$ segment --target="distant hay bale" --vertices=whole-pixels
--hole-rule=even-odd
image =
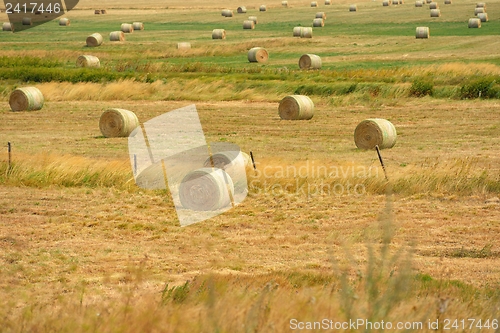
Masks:
[[[267,11],[267,9],[266,5],[262,5],[259,7],[259,11],[263,12]]]
[[[283,7],[288,7],[288,1],[283,1],[281,2],[282,6]]]
[[[315,18],[320,18],[324,20],[326,19],[326,13],[324,12],[317,12],[315,16]]]
[[[95,33],[87,37],[86,42],[87,46],[90,47],[96,47],[101,45],[103,41],[103,39],[102,35],[98,33]]]
[[[120,30],[124,33],[133,33],[134,31],[134,26],[132,24],[126,23],[122,23],[121,26]]]
[[[468,28],[481,28],[481,20],[478,18],[470,18],[468,22]]]
[[[313,20],[313,27],[324,27],[324,20],[321,18],[317,18]]]
[[[177,43],[177,49],[182,50],[192,49],[191,48],[191,43],[189,42],[181,42]]]
[[[484,13],[485,11],[486,10],[482,7],[477,7],[479,8],[475,8],[474,13],[475,17],[476,16],[480,13]]]
[[[404,0],[399,0],[399,4],[404,4]]]
[[[428,27],[417,27],[416,30],[416,38],[419,39],[426,39],[430,37],[430,32]]]
[[[426,3],[429,4],[434,0],[426,0]]]
[[[237,8],[237,13],[242,14],[242,13],[246,13],[247,11],[246,7],[242,6],[241,6]]]
[[[261,47],[254,47],[249,50],[247,55],[249,62],[254,62],[263,63],[268,61],[269,56],[267,50]]]
[[[445,0],[444,3],[445,5],[450,4],[452,4],[452,0]]]
[[[140,125],[137,117],[134,112],[128,110],[117,108],[112,108],[103,112],[100,118],[99,123],[99,127],[101,132],[104,136],[108,138],[113,137],[125,137],[129,136],[132,131]]]
[[[100,15],[101,14],[101,10],[95,10],[94,13],[96,15]]]
[[[230,176],[223,169],[206,168],[202,168],[190,172],[184,177],[179,186],[179,197],[181,205],[186,209],[197,211],[214,211],[222,209],[231,205],[231,198],[234,194],[234,185]]]
[[[392,0],[392,5],[399,5],[399,0]]]
[[[293,37],[301,37],[301,35],[302,27],[294,27],[293,30]]]
[[[285,97],[280,101],[278,109],[280,118],[284,120],[308,120],[312,118],[314,114],[314,104],[312,100],[307,96],[301,95],[290,95]]]
[[[310,6],[313,7],[317,7],[317,3],[318,2],[314,1],[312,2],[311,2]]]
[[[357,10],[357,5],[353,4],[352,3],[349,7],[349,11],[352,12],[358,11]]]
[[[125,41],[125,35],[123,31],[113,31],[115,32],[111,32],[109,36],[110,41],[121,41],[119,42]]]
[[[255,28],[255,24],[254,21],[250,20],[245,20],[243,23],[243,29],[253,29]]]
[[[434,2],[431,2],[429,5],[429,9],[438,9],[439,7],[438,3]]]
[[[258,22],[257,17],[255,16],[249,16],[248,20],[250,20],[254,22],[254,24],[257,24]]]
[[[302,69],[320,69],[322,65],[322,62],[320,57],[316,55],[312,54],[305,54],[300,57],[299,62],[299,68]]]
[[[100,66],[100,62],[98,58],[94,56],[90,55],[82,55],[77,58],[76,65],[77,67],[94,68],[99,68]]]
[[[441,17],[440,9],[431,9],[430,12],[430,17]]]
[[[101,10],[101,14],[107,14],[107,10],[103,9]]]
[[[313,34],[313,30],[312,27],[302,27],[300,31],[300,37],[303,38],[312,38]]]
[[[42,93],[37,87],[33,87],[16,88],[10,95],[9,99],[9,103],[12,111],[28,111],[39,110],[43,107],[44,101],[44,97]]]
[[[325,0],[325,3],[323,4],[327,5],[331,5],[331,0]]]
[[[139,31],[144,30],[144,24],[141,22],[133,22],[132,24],[134,32],[135,31]]]
[[[226,31],[223,29],[214,29],[212,32],[212,39],[225,39],[226,37]]]
[[[3,23],[2,28],[3,31],[14,31],[14,25],[8,22],[4,22],[6,23]]]
[[[391,3],[387,0],[384,0],[382,3],[383,6],[389,6],[390,4]]]
[[[233,11],[228,9],[224,9],[221,11],[221,15],[225,17],[233,17]]]
[[[61,18],[59,21],[59,25],[62,26],[69,26],[70,24],[70,20],[67,18]]]
[[[480,2],[481,3],[476,3],[476,8],[485,8],[486,10],[486,3]]]
[[[31,18],[27,17],[23,17],[25,18],[22,18],[22,25],[27,25],[31,26],[32,25],[32,21]]]
[[[423,7],[423,5],[422,1],[416,1],[415,3],[415,7]]]
[[[356,146],[360,149],[374,149],[376,145],[381,149],[391,148],[396,144],[397,134],[395,126],[389,120],[378,118],[374,118],[372,119],[367,119],[358,124],[354,132],[354,139]]]
[[[482,21],[480,22],[488,22],[488,17],[487,13],[478,13],[477,17]]]

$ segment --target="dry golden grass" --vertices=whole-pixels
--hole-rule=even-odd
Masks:
[[[499,318],[500,255],[497,240],[500,229],[500,140],[498,136],[498,100],[456,100],[407,97],[414,77],[430,77],[438,84],[459,86],[465,77],[500,74],[497,64],[473,62],[477,59],[496,61],[497,36],[432,37],[424,47],[403,36],[319,36],[310,41],[292,39],[290,31],[258,31],[249,39],[240,28],[220,46],[202,38],[198,29],[182,31],[148,31],[147,22],[158,24],[194,20],[208,24],[220,22],[220,7],[237,7],[233,2],[192,2],[187,6],[179,1],[143,3],[105,2],[110,14],[92,18],[87,11],[103,4],[86,0],[68,16],[77,28],[79,20],[105,24],[142,17],[147,29],[130,37],[131,43],[93,50],[105,65],[120,71],[137,68],[138,75],[167,72],[171,77],[151,83],[129,80],[106,83],[80,83],[54,82],[38,84],[47,101],[42,111],[11,113],[6,102],[12,81],[3,89],[0,111],[0,221],[0,326],[2,331],[119,332],[288,332],[290,318],[315,321],[328,318],[338,321],[361,318],[392,320],[443,320],[447,318]],[[166,191],[143,191],[132,184],[126,138],[103,138],[98,127],[99,115],[110,106],[134,110],[141,122],[188,104],[195,100],[208,142],[232,142],[255,154],[258,171],[249,173],[249,195],[243,203],[223,215],[185,228],[179,226],[171,198]],[[299,74],[290,69],[297,64],[293,54],[319,52],[328,65],[362,62],[415,61],[432,58],[440,63],[392,67],[353,67],[321,72],[324,78],[336,77],[340,81],[394,82],[385,94],[356,93],[313,98],[316,107],[314,119],[304,122],[280,121],[276,105],[286,92],[287,79]],[[375,152],[356,150],[353,139],[354,128],[361,120],[379,116],[395,123],[399,136],[395,148],[382,151],[391,186],[385,180]],[[270,84],[263,87],[242,85],[250,76],[243,69],[234,76],[215,75],[226,62],[236,68],[246,66],[246,50],[257,43],[271,51],[271,66],[261,69],[263,75],[271,75]],[[84,51],[76,33],[60,50],[46,51],[45,44],[25,41],[27,50],[19,50],[19,42],[1,43],[8,57],[27,56],[56,59],[68,66]],[[404,15],[411,3],[380,14],[380,2],[359,2],[359,24],[369,24],[388,15],[391,23],[420,22],[417,17]],[[270,16],[259,16],[259,26],[278,13],[284,22],[295,23],[314,11],[307,1],[294,1],[290,10],[282,10],[279,2],[267,4]],[[327,15],[347,23],[347,2],[340,2]],[[456,3],[443,20],[451,23],[461,15],[458,11],[474,4]],[[13,143],[13,168],[8,170],[5,143]],[[190,51],[174,50],[179,40],[194,40]],[[185,76],[175,74],[181,66],[193,66]],[[254,11],[260,3],[249,1],[245,7]],[[365,192],[346,192],[359,184]],[[212,69],[200,76],[198,69]]]

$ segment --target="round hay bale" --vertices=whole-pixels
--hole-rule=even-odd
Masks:
[[[70,20],[67,18],[61,18],[59,21],[59,25],[62,26],[69,26],[70,24]]]
[[[399,4],[404,4],[404,0],[399,0]]]
[[[317,7],[317,3],[318,2],[314,1],[312,2],[311,2],[310,6],[313,7]]]
[[[123,31],[113,31],[115,32],[111,32],[109,36],[111,42],[112,41],[125,41],[125,35]]]
[[[440,9],[431,9],[430,12],[430,17],[439,17],[441,16]]]
[[[476,8],[485,8],[486,10],[486,4],[482,2],[478,3],[476,3]]]
[[[267,9],[266,5],[262,5],[259,7],[259,11],[263,12],[267,11]]]
[[[354,139],[356,146],[360,149],[374,149],[378,145],[379,149],[391,148],[395,145],[397,136],[396,128],[392,123],[385,119],[377,118],[367,119],[358,124],[354,132]]]
[[[3,31],[14,31],[14,25],[8,22],[4,22],[6,23],[3,23],[2,28]]]
[[[468,28],[481,28],[481,20],[478,18],[470,18],[468,22]]]
[[[107,10],[103,9],[101,10],[101,14],[107,14]]]
[[[211,157],[207,158],[204,163],[204,167],[211,168],[213,162],[213,167],[224,170],[231,178],[233,182],[235,189],[239,192],[247,187],[246,176],[246,171],[252,169],[252,163],[249,155],[243,152],[234,150],[232,151],[227,151],[214,153]]]
[[[324,20],[321,18],[317,18],[313,20],[313,27],[324,27]]]
[[[444,3],[445,5],[450,4],[452,4],[452,0],[445,0]]]
[[[399,0],[392,0],[392,5],[399,5]]]
[[[312,118],[314,114],[314,104],[312,100],[307,96],[303,95],[292,95],[284,97],[280,102],[278,109],[280,118],[284,120],[308,120]]]
[[[475,17],[476,16],[480,13],[484,13],[485,11],[486,10],[482,7],[477,7],[479,8],[475,8],[474,13]]]
[[[419,39],[426,39],[430,37],[430,32],[428,27],[417,27],[416,30],[416,38]]]
[[[387,0],[384,0],[382,3],[383,6],[389,6],[390,4],[391,3]]]
[[[100,15],[101,14],[101,10],[95,10],[94,13],[96,15]]]
[[[488,17],[487,13],[478,13],[477,17],[482,21],[480,22],[488,22]]]
[[[144,24],[141,22],[133,22],[132,24],[134,32],[136,29],[137,31],[144,30]]]
[[[106,137],[125,137],[129,136],[132,131],[140,125],[137,117],[134,112],[128,110],[117,108],[112,108],[103,112],[100,118],[99,123],[99,127],[102,134]]]
[[[239,152],[235,151],[230,151],[226,152],[220,152],[213,154],[212,158],[207,159],[204,164],[205,167],[211,167],[212,160],[215,168],[219,168],[225,170],[229,166],[236,163],[233,162],[237,161],[239,156],[241,155],[243,165],[246,169],[248,167],[252,167],[252,162],[250,157],[247,153],[240,151]]]
[[[233,17],[233,11],[228,9],[223,9],[221,13],[222,16],[227,17]]]
[[[247,55],[249,62],[254,62],[263,63],[268,61],[269,56],[267,50],[261,47],[254,47],[248,51],[248,55]]]
[[[184,177],[179,186],[179,197],[181,204],[184,208],[196,211],[213,211],[225,208],[231,204],[231,198],[234,194],[234,186],[231,178],[223,169],[201,168],[190,172]]]
[[[223,29],[214,29],[212,32],[212,39],[225,39],[226,37],[226,31]]]
[[[27,25],[31,26],[32,25],[32,21],[31,18],[27,17],[23,17],[25,18],[22,18],[22,25]]]
[[[98,58],[94,56],[90,55],[82,55],[77,58],[76,65],[77,67],[94,68],[99,68],[100,66],[100,62]]]
[[[293,30],[293,37],[301,37],[301,32],[303,27],[294,27]]]
[[[434,0],[426,0],[426,3],[429,4]]]
[[[423,7],[423,5],[422,1],[416,1],[415,3],[415,7]]]
[[[357,5],[353,4],[352,3],[349,7],[349,11],[352,12],[358,11],[357,10]]]
[[[315,18],[320,18],[324,20],[326,19],[326,13],[324,12],[318,12],[315,14]]]
[[[431,2],[429,5],[429,9],[438,9],[439,7],[438,3],[434,2]]]
[[[325,0],[325,3],[323,4],[327,5],[331,5],[331,0]]]
[[[134,26],[131,24],[127,23],[123,23],[122,25],[121,23],[121,27],[120,30],[124,33],[133,33],[134,31]]]
[[[254,21],[249,20],[245,20],[243,23],[243,29],[253,29],[255,28],[255,24]]]
[[[9,103],[12,111],[26,111],[39,110],[43,107],[44,101],[44,97],[42,93],[37,87],[33,87],[16,88],[10,95],[9,99]]]
[[[283,1],[281,2],[282,6],[283,7],[288,7],[288,1]]]
[[[191,48],[191,43],[189,42],[181,42],[177,43],[177,49],[182,50],[192,49]]]
[[[250,20],[254,22],[254,24],[257,24],[258,22],[257,17],[255,16],[249,16],[248,20]]]
[[[312,38],[313,31],[312,27],[302,27],[300,31],[300,38]]]
[[[103,41],[103,39],[102,35],[98,33],[95,33],[87,37],[86,41],[86,45],[89,47],[96,47],[101,45]]]
[[[316,55],[312,54],[305,54],[300,57],[299,61],[299,65],[300,69],[320,69],[322,65],[322,62],[320,57]]]
[[[247,11],[246,7],[242,6],[241,6],[237,8],[237,13],[242,14],[242,13],[246,13]]]

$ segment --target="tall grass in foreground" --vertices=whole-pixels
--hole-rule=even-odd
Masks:
[[[443,331],[446,319],[467,318],[481,319],[482,325],[487,321],[489,326],[464,331],[479,332],[494,332],[500,311],[498,307],[500,296],[498,289],[477,289],[457,281],[439,280],[413,270],[411,250],[394,248],[391,242],[397,226],[392,221],[391,196],[387,196],[386,207],[368,240],[366,261],[350,255],[348,245],[344,246],[344,257],[332,251],[332,270],[327,269],[279,271],[263,275],[239,274],[202,274],[179,285],[171,286],[168,281],[152,290],[150,284],[144,280],[144,263],[128,270],[116,293],[95,296],[86,286],[86,282],[67,288],[68,292],[54,300],[43,302],[31,300],[27,294],[14,302],[25,306],[9,307],[8,303],[0,303],[0,322],[3,332],[27,331],[32,332],[229,332],[290,332],[296,327],[297,331],[382,332],[381,323],[393,325],[390,332],[428,332]],[[406,325],[401,328],[395,327],[399,323]]]
[[[9,167],[8,162],[4,161],[0,162],[0,183],[5,185],[39,187],[55,186],[70,187],[116,187],[122,189],[129,189],[135,186],[132,175],[129,161],[98,161],[79,156],[47,154],[23,155],[16,154],[16,158]]]
[[[327,164],[322,161],[306,161],[291,163],[263,160],[258,165],[257,171],[247,169],[247,180],[250,195],[287,196],[311,197],[318,196],[342,196],[347,195],[362,196],[368,194],[384,194],[387,186],[381,166],[375,164],[367,166],[354,163]],[[109,161],[92,159],[78,156],[49,154],[36,154],[34,155],[17,155],[9,170],[8,161],[0,161],[0,184],[15,186],[28,186],[40,188],[50,186],[75,187],[110,187],[130,191],[137,189],[132,173],[129,160],[119,160]],[[484,195],[500,193],[500,174],[498,170],[488,170],[478,165],[474,159],[465,158],[425,165],[416,165],[390,169],[394,193],[404,195],[432,193],[446,195]]]

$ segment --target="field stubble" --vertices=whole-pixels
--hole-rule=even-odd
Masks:
[[[492,33],[498,23],[492,1],[489,28],[460,30],[473,3],[454,3],[439,22],[428,22],[428,12],[407,4],[384,11],[379,2],[359,2],[355,21],[344,2],[319,9],[308,8],[310,1],[296,2],[289,11],[270,4],[250,38],[241,28],[238,18],[222,21],[220,8],[235,6],[228,2],[193,2],[188,10],[181,2],[160,3],[129,4],[106,2],[110,15],[92,16],[86,11],[102,4],[89,0],[67,15],[73,22],[66,34],[56,34],[60,27],[47,25],[19,34],[2,34],[2,64],[22,56],[43,59],[24,68],[26,73],[44,66],[37,84],[48,100],[39,112],[9,112],[7,103],[1,104],[0,142],[13,144],[13,165],[9,170],[5,148],[0,156],[0,242],[2,246],[0,280],[0,326],[6,331],[117,331],[214,332],[288,331],[288,319],[317,320],[326,316],[339,321],[354,318],[409,320],[456,318],[498,318],[499,252],[496,242],[499,231],[499,183],[498,100],[461,100],[461,85],[486,75],[494,81],[500,73],[496,51],[500,45]],[[249,196],[241,205],[220,216],[184,229],[178,225],[168,192],[139,190],[132,182],[125,139],[102,138],[98,128],[99,115],[108,107],[121,107],[135,112],[141,122],[192,102],[196,103],[208,142],[230,141],[255,154],[259,172],[249,172]],[[90,50],[82,47],[85,36],[98,30],[104,35],[126,21],[145,21],[147,30],[129,35],[125,44],[106,43],[94,52],[100,59],[106,72],[131,74],[118,80],[74,83],[43,79],[62,72],[70,73],[77,56]],[[395,148],[382,151],[392,186],[387,185],[375,153],[356,150],[353,141],[354,128],[362,119],[384,117],[395,124],[399,135]],[[276,104],[284,94],[309,93],[317,105],[314,118],[307,122],[280,122]],[[327,26],[310,41],[290,38],[292,26],[310,24],[309,16],[324,8],[328,14]],[[294,70],[301,53],[319,53],[326,64],[321,74]],[[270,51],[270,64],[253,66],[246,62],[246,49],[261,45]],[[411,98],[416,79],[432,83],[434,97]],[[3,68],[8,83],[0,92],[4,103],[16,85],[31,83],[20,81]],[[432,38],[424,42],[414,40],[414,24],[429,23]],[[210,30],[222,24],[229,30],[228,39],[220,43],[209,40]],[[332,192],[335,187],[345,189],[360,183],[365,193]],[[193,40],[193,50],[175,51],[177,41]],[[249,16],[261,3],[248,2]],[[391,187],[395,195],[384,195]]]

